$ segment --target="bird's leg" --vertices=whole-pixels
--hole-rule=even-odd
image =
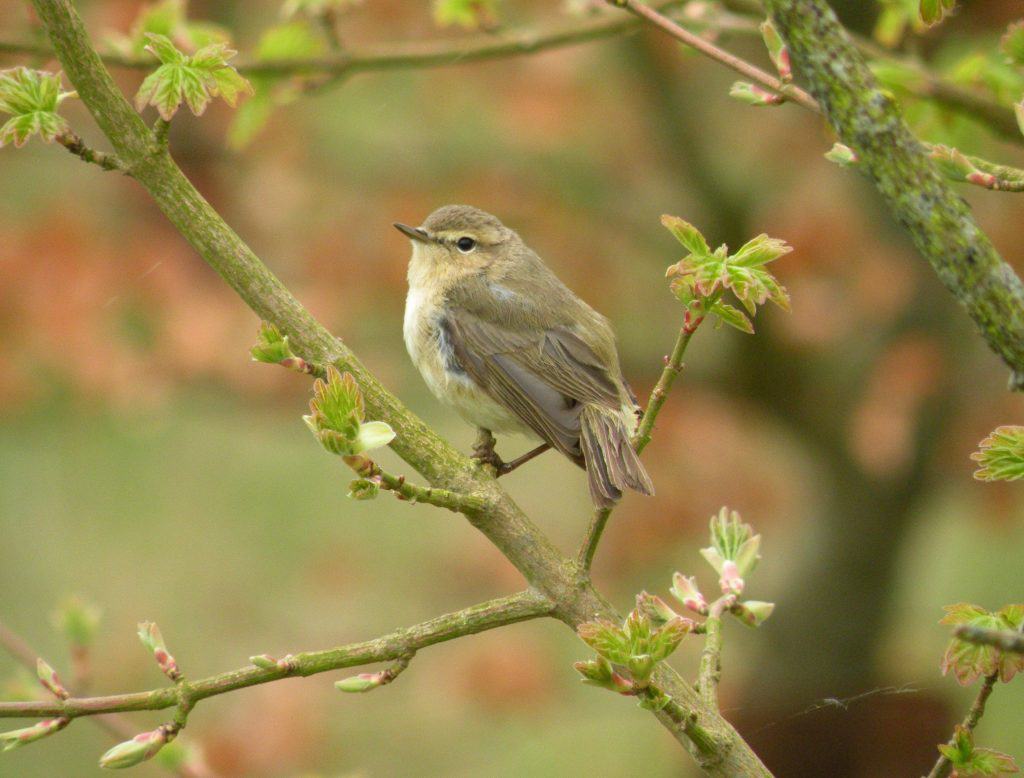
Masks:
[[[472,457],[482,464],[487,464],[495,469],[495,478],[507,474],[549,449],[551,444],[545,443],[506,464],[495,451],[496,440],[489,430],[479,427],[477,439],[474,443]]]
[[[476,460],[481,464],[490,464],[499,475],[504,464],[495,451],[495,447],[496,441],[490,430],[483,428],[478,428],[478,434],[473,446],[472,458]]]
[[[508,463],[502,462],[497,468],[497,476],[499,476],[507,474],[551,448],[550,443],[544,443]]]

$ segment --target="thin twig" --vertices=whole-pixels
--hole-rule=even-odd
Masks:
[[[669,391],[682,368],[684,355],[694,333],[701,323],[702,318],[691,319],[691,314],[687,312],[683,327],[681,328],[671,355],[665,358],[665,365],[661,375],[649,398],[645,411],[639,423],[632,442],[637,453],[641,453],[650,441],[655,421],[665,403]],[[577,566],[580,574],[585,576],[589,574],[597,548],[612,511],[611,507],[595,509],[593,516],[584,541],[577,555]]]
[[[976,644],[993,646],[1004,651],[1019,653],[1024,653],[1024,633],[1012,630],[1005,630],[987,629],[971,625],[959,625],[954,631],[954,636],[962,640]]]
[[[20,664],[35,674],[37,660],[40,655],[30,646],[24,638],[0,621],[0,646]],[[116,741],[130,740],[138,731],[124,715],[113,713],[105,715],[101,715],[91,719],[94,724],[108,733]],[[168,771],[184,778],[195,778],[195,773],[184,766],[175,766],[165,763],[161,763]]]
[[[722,616],[736,601],[735,595],[723,595],[710,605],[707,618],[703,623],[705,639],[700,658],[697,687],[699,693],[706,704],[714,709],[718,709],[718,686],[721,675],[721,653],[722,647],[721,624]]]
[[[969,731],[974,730],[984,713],[986,703],[992,692],[999,675],[998,671],[985,677],[981,687],[970,709],[961,726]],[[926,778],[946,778],[952,773],[953,767],[951,762],[946,756],[941,755]],[[955,745],[955,734],[948,744]]]
[[[104,170],[111,171],[117,170],[127,175],[131,174],[117,156],[112,153],[97,151],[86,146],[80,136],[69,129],[56,136],[56,140],[70,152],[86,162],[97,165]]]
[[[422,648],[444,641],[550,614],[554,606],[548,599],[532,591],[489,601],[409,627],[400,629],[376,639],[325,650],[295,654],[279,666],[265,668],[252,665],[194,681],[144,692],[52,701],[0,702],[0,718],[42,717],[61,716],[72,718],[114,712],[166,709],[186,703],[192,705],[206,698],[291,676],[308,676],[348,667],[399,659]]]
[[[271,60],[240,60],[235,68],[243,74],[278,75],[341,74],[401,69],[414,69],[449,66],[464,63],[526,55],[614,36],[640,28],[640,23],[630,19],[603,18],[590,21],[561,25],[545,31],[523,30],[456,41],[419,44],[391,43],[355,50],[337,51],[325,56]],[[126,69],[151,70],[158,64],[152,57],[123,55],[104,51],[100,56],[106,65]],[[28,41],[0,40],[0,53],[28,54],[51,57],[55,54],[51,47]],[[684,0],[662,0],[651,7],[664,9],[682,4]]]
[[[815,112],[820,112],[820,108],[816,100],[807,92],[791,83],[787,83],[776,77],[689,31],[660,13],[655,8],[633,0],[606,0],[609,4],[623,8],[634,15],[643,19],[681,42],[772,91]]]

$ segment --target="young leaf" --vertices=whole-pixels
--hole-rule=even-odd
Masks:
[[[703,257],[710,255],[710,249],[705,239],[698,229],[693,225],[678,217],[667,215],[661,216],[661,222],[691,254]]]
[[[971,459],[979,463],[980,467],[974,474],[975,479],[986,481],[1005,480],[1012,481],[1024,477],[1024,426],[1000,426],[979,443],[979,450],[971,455]]]
[[[303,14],[313,17],[321,16],[330,11],[339,12],[360,4],[363,0],[287,0],[281,8],[281,15],[285,18],[291,18],[299,14]]]
[[[140,111],[148,104],[155,106],[163,119],[170,120],[184,101],[195,115],[202,115],[211,99],[219,96],[234,108],[241,93],[252,93],[252,87],[227,61],[237,53],[224,43],[215,43],[204,47],[191,56],[182,52],[165,36],[147,32],[150,43],[146,48],[158,57],[162,64],[142,82],[135,99],[136,107]]]
[[[725,303],[720,300],[716,300],[709,309],[709,313],[713,314],[717,317],[719,324],[723,323],[748,334],[753,334],[754,330],[753,326],[749,318],[745,314],[734,307]]]
[[[942,21],[944,17],[952,12],[957,0],[920,0],[919,11],[920,16],[923,22],[930,25]]]
[[[493,27],[497,21],[497,0],[434,0],[433,15],[436,23],[440,26],[458,26],[468,29],[475,29]]]
[[[997,672],[1002,682],[1007,682],[1019,671],[1024,670],[1024,655],[1002,651],[995,646],[979,645],[954,637],[950,642],[942,659],[941,667],[943,674],[952,673],[961,685],[967,685],[980,676],[987,676]],[[997,612],[989,612],[979,606],[967,603],[960,603],[945,607],[946,615],[939,623],[949,625],[967,625],[984,629],[1017,630],[1024,621],[1024,605],[1016,604],[1007,606]]]
[[[577,629],[578,636],[602,657],[615,664],[626,665],[631,655],[631,641],[624,630],[610,621],[604,620],[582,623]]]
[[[51,142],[59,135],[69,129],[66,120],[57,113],[58,107],[63,100],[76,94],[72,92],[61,92],[60,87],[61,75],[22,67],[0,71],[0,113],[10,114],[11,118],[0,127],[0,147],[10,144],[20,148],[32,135],[37,135],[45,142]]]
[[[979,748],[974,745],[973,731],[961,725],[957,725],[951,743],[938,745],[938,750],[951,764],[957,776],[995,775],[1010,774],[1019,772],[1017,765],[1009,755],[987,748]]]
[[[10,751],[48,736],[64,728],[69,723],[71,719],[61,717],[41,721],[31,726],[15,730],[0,733],[0,753]]]
[[[1000,47],[1010,63],[1017,65],[1024,65],[1024,21],[1019,21],[1010,25],[1001,40]]]

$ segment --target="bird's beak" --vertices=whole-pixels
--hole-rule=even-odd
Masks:
[[[430,235],[423,229],[396,222],[393,226],[412,240],[426,243],[430,242]]]

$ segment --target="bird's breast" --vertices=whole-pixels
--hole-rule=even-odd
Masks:
[[[496,432],[524,432],[528,429],[518,418],[494,400],[472,379],[459,362],[450,336],[442,294],[419,286],[410,286],[406,302],[403,332],[407,350],[433,395],[454,409],[464,419],[470,423]]]

